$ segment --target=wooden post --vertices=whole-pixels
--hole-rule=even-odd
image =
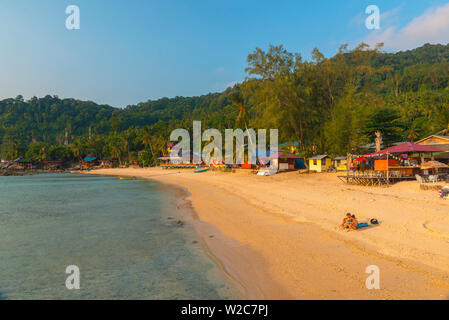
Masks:
[[[349,155],[347,152],[347,157],[346,161],[347,159],[346,167],[347,165],[347,171],[346,169],[347,173],[347,178],[349,175]]]
[[[347,161],[347,174],[349,178],[349,171],[351,170],[352,158],[352,154],[348,154]]]
[[[389,154],[387,151],[387,171],[386,176],[387,180],[387,184],[389,184]]]
[[[347,165],[346,176],[346,181],[349,185],[349,174],[350,166],[351,158],[351,154],[347,153],[347,157],[346,161],[347,159],[346,167]]]

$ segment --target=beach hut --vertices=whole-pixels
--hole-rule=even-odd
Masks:
[[[298,165],[297,162],[298,160],[305,159],[301,156],[288,153],[280,151],[276,153],[271,153],[269,157],[271,162],[272,162],[272,166],[278,169],[278,171],[291,171],[296,169]]]
[[[309,171],[323,172],[332,167],[332,159],[327,155],[318,155],[313,157],[309,158]]]
[[[405,142],[379,151],[375,155],[386,155],[384,154],[400,155],[404,158],[413,155],[417,160],[420,159],[419,163],[424,162],[424,155],[429,153],[432,158],[434,153],[440,153],[444,150],[432,146],[416,144],[411,142]],[[400,159],[395,159],[398,160]]]
[[[89,169],[94,167],[98,162],[96,157],[92,157],[86,156],[82,159],[81,164],[81,168],[84,169]]]
[[[415,143],[417,144],[425,146],[429,146],[437,148],[443,151],[449,151],[449,136],[433,135],[430,136],[425,138]]]
[[[46,170],[59,170],[64,168],[64,161],[62,160],[44,160],[43,163],[43,169]]]
[[[162,169],[170,168],[174,168],[182,164],[182,158],[180,157],[162,156],[164,157],[158,157],[158,159],[160,162],[160,167],[164,168]]]
[[[376,171],[390,171],[396,172],[402,176],[413,176],[419,168],[418,166],[412,163],[416,162],[416,164],[424,162],[424,154],[430,154],[442,152],[442,150],[431,146],[417,144],[410,142],[405,142],[379,151],[374,155],[378,158],[375,161],[374,167]],[[410,155],[417,155],[417,157],[410,157]]]
[[[445,152],[440,153],[436,153],[433,158],[438,161],[444,163],[449,164],[449,136],[436,135],[432,135],[430,136],[425,138],[415,143],[422,145],[429,146],[431,146],[442,150]]]
[[[339,156],[332,159],[333,165],[333,167],[337,169],[339,171],[346,171],[347,169],[347,158],[342,156]]]
[[[194,169],[199,166],[198,165],[193,163],[185,163],[184,159],[182,157],[170,156],[165,156],[163,157],[159,157],[158,159],[160,162],[159,166],[163,169]]]
[[[303,156],[290,153],[284,150],[282,151],[272,152],[266,149],[266,156],[263,157],[267,159],[259,158],[258,150],[254,156],[253,154],[252,164],[247,161],[247,157],[245,157],[245,162],[237,166],[243,169],[254,169],[259,166],[261,167],[269,165],[273,166],[279,169],[279,171],[283,171],[300,169],[304,169],[306,168],[304,163],[305,161]]]
[[[18,169],[28,170],[31,169],[33,164],[31,159],[19,158],[13,162],[13,166]]]

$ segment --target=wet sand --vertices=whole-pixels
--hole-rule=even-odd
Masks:
[[[239,170],[235,173],[214,172],[196,173],[191,171],[129,168],[93,170],[88,173],[135,177],[155,180],[182,188],[180,205],[194,208],[185,217],[186,223],[192,223],[205,242],[214,258],[238,285],[244,297],[251,299],[449,299],[449,202],[439,199],[436,192],[420,190],[417,182],[402,182],[389,188],[349,186],[341,182],[335,174],[301,174],[297,172],[283,173],[268,177],[257,176],[245,170]],[[346,212],[354,213],[360,222],[375,217],[381,222],[378,226],[351,232],[341,231],[338,227]],[[380,270],[380,290],[367,290],[365,283],[367,278],[366,267],[376,265]]]

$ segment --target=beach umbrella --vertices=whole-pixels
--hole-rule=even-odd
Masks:
[[[368,159],[363,156],[356,158],[355,161],[370,161]]]
[[[430,161],[428,161],[421,164],[421,169],[432,169],[445,168],[449,168],[449,166],[448,165],[438,161],[432,160]]]

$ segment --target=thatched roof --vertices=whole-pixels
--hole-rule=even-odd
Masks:
[[[432,160],[433,161],[428,161],[424,163],[421,164],[421,169],[427,169],[444,168],[449,168],[449,166],[443,163],[438,161]]]

